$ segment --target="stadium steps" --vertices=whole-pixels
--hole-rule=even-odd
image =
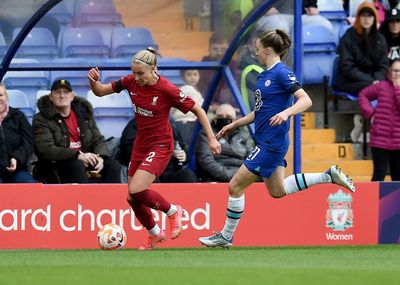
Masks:
[[[336,164],[340,166],[346,174],[350,175],[355,182],[370,181],[373,171],[373,164],[371,160],[359,160],[355,159],[353,144],[347,143],[336,143],[336,133],[334,129],[325,129],[315,128],[315,115],[312,113],[304,113],[301,118],[302,132],[302,172],[319,172],[327,170],[332,164]],[[293,147],[291,144],[287,157],[288,166],[286,170],[286,175],[292,174],[293,170]],[[390,181],[389,176],[384,181]]]

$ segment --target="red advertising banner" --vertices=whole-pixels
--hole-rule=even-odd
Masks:
[[[110,222],[122,225],[128,235],[127,247],[137,247],[145,240],[147,233],[138,222],[126,201],[127,191],[126,185],[116,184],[61,185],[24,184],[2,184],[0,188],[0,249],[31,248],[97,248],[96,237],[99,227]],[[246,207],[234,238],[234,245],[239,246],[321,245],[330,245],[377,244],[378,226],[379,183],[357,183],[357,193],[351,193],[336,185],[328,184],[315,186],[301,193],[280,199],[270,198],[263,183],[258,183],[251,186],[246,193]],[[152,189],[159,191],[170,201],[182,205],[185,210],[183,219],[184,231],[180,238],[166,241],[159,247],[199,247],[198,237],[212,234],[213,230],[221,230],[224,224],[228,197],[226,184],[210,184],[153,184]],[[168,222],[165,214],[154,211],[156,221],[168,233]]]

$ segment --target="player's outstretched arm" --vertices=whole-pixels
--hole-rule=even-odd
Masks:
[[[251,112],[245,116],[225,126],[220,130],[216,136],[217,139],[219,139],[223,137],[228,136],[235,130],[240,127],[245,126],[253,122],[255,118],[255,116],[254,112],[255,111]]]
[[[192,110],[193,113],[195,114],[203,128],[206,134],[208,141],[209,146],[214,155],[217,155],[221,153],[221,146],[214,134],[205,111],[196,103]]]
[[[271,117],[270,121],[270,125],[274,126],[279,125],[286,121],[291,116],[293,116],[305,111],[306,110],[312,106],[312,102],[309,96],[303,89],[298,89],[294,94],[297,99],[297,100],[294,105]]]
[[[114,93],[111,83],[106,84],[102,84],[100,81],[100,73],[99,69],[97,67],[90,69],[87,76],[90,83],[91,89],[95,95],[100,97]]]

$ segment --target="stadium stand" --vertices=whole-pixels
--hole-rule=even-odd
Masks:
[[[133,54],[142,49],[144,49],[150,46],[158,50],[158,46],[155,42],[151,33],[148,29],[140,27],[135,28],[114,28],[112,32],[111,45],[111,57],[126,57],[130,58]]]
[[[20,111],[24,113],[30,123],[32,123],[32,119],[34,114],[34,110],[29,103],[27,97],[23,91],[19,90],[12,89],[8,89],[7,91],[9,98],[9,104],[11,107],[18,108]]]
[[[33,28],[26,37],[22,44],[18,50],[16,56],[18,58],[31,58],[35,59],[39,61],[50,61],[54,58],[59,58],[59,48],[57,47],[55,39],[52,32],[45,28]],[[21,30],[21,28],[17,28],[13,30],[12,39],[13,41],[17,37]]]
[[[106,138],[115,137],[121,137],[122,132],[127,123],[133,118],[134,114],[133,107],[131,101],[127,92],[125,91],[102,97],[97,97],[91,90],[87,94],[87,100],[93,105],[94,115],[96,121],[99,128],[101,132]]]
[[[0,59],[2,59],[6,53],[8,48],[7,46],[3,35],[1,31],[0,33]]]
[[[342,26],[347,26],[349,25],[347,21],[347,11],[344,10],[342,1],[338,0],[319,0],[318,2],[318,6],[320,13],[320,15],[324,17],[329,20],[332,24],[336,35],[337,35],[336,39],[336,44],[338,44],[339,38],[340,30]]]
[[[97,29],[93,28],[66,28],[61,35],[61,51],[62,57],[66,57],[97,58],[103,58],[109,56],[109,49],[104,43],[103,38],[101,34]]]
[[[66,27],[70,25],[74,12],[74,7],[75,3],[74,0],[70,0],[68,1],[62,1],[59,3],[48,12],[48,15],[52,16],[59,22],[61,31],[65,29]]]
[[[7,89],[17,89],[23,91],[26,95],[28,99],[29,105],[34,111],[36,103],[36,96],[37,90],[44,89],[48,89],[48,72],[38,71],[8,71],[3,78],[3,83]],[[36,60],[32,59],[14,59],[11,61],[11,65],[15,64],[32,63],[40,63]]]
[[[53,82],[58,79],[66,79],[71,83],[73,90],[78,96],[85,97],[87,93],[90,88],[90,85],[87,78],[87,70],[74,70],[72,71],[50,71],[50,77],[49,84],[48,88],[50,88]],[[70,66],[88,65],[88,61],[84,59],[80,58],[60,58],[58,59],[54,59],[53,62],[61,65]]]
[[[311,25],[303,26],[303,51],[304,55],[303,60],[303,82],[306,84],[322,84],[324,76],[329,76],[331,75],[333,60],[336,54],[336,39],[335,35],[331,33],[323,26]]]
[[[38,90],[36,94],[36,102],[43,96],[48,95],[50,94],[51,90]],[[35,113],[38,113],[39,111],[38,106],[37,108],[37,104],[36,104]]]
[[[105,26],[116,27],[122,27],[121,14],[117,13],[113,4],[103,4],[89,5],[91,4],[82,6],[73,19],[72,24],[75,27],[101,27]]]
[[[75,15],[79,13],[79,12],[83,6],[92,6],[103,5],[114,6],[110,9],[112,9],[112,11],[116,11],[114,0],[73,0],[74,2],[74,13]]]

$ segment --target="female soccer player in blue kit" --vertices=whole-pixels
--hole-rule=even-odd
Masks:
[[[289,145],[289,134],[290,122],[289,118],[306,110],[312,105],[312,101],[297,80],[295,74],[281,60],[290,48],[291,42],[287,34],[281,30],[262,33],[256,41],[256,55],[260,63],[266,66],[266,70],[261,73],[256,83],[254,111],[224,127],[217,135],[217,139],[226,136],[236,129],[254,122],[255,126],[254,138],[256,146],[230,181],[229,186],[229,195],[226,222],[221,232],[217,232],[212,236],[198,238],[201,243],[210,247],[231,247],[233,239],[233,235],[243,212],[245,203],[244,194],[247,187],[262,177],[270,195],[275,198],[279,198],[304,190],[313,185],[323,183],[334,183],[342,186],[354,192],[355,188],[351,179],[346,176],[337,166],[332,166],[324,173],[302,173],[292,175],[284,179],[284,171],[286,164],[285,158]],[[298,99],[293,105],[293,94]]]

